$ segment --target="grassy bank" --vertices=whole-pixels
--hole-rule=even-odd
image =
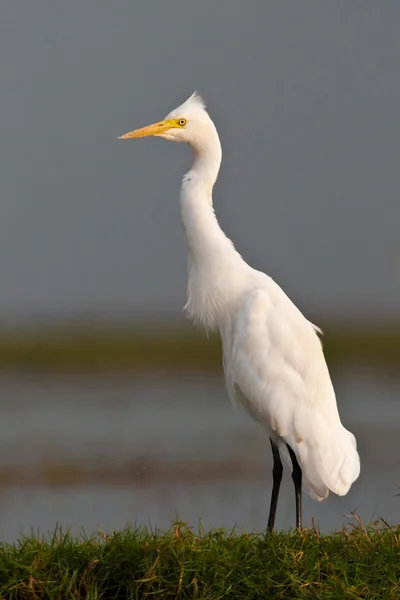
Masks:
[[[362,525],[324,537],[316,531],[251,535],[213,531],[196,535],[184,525],[178,523],[169,532],[153,533],[145,529],[128,530],[108,536],[103,533],[89,539],[75,539],[57,532],[49,541],[31,537],[11,546],[0,545],[0,597],[28,599],[101,598],[181,598],[224,599],[291,598],[372,599],[400,597],[400,527],[383,526],[366,529]]]
[[[35,328],[9,329],[0,330],[0,370],[29,370],[42,369],[58,371],[101,370],[180,370],[221,371],[221,348],[218,336],[206,337],[192,328],[121,326],[111,326],[82,324],[71,326],[44,326]],[[369,363],[387,368],[397,367],[400,362],[400,324],[365,323],[339,324],[332,323],[324,325],[324,349],[330,366],[356,362]]]

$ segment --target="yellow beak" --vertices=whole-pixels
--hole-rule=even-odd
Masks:
[[[176,126],[175,121],[165,120],[144,127],[139,129],[133,130],[119,137],[118,139],[122,139],[139,138],[149,136],[155,136],[159,135]]]

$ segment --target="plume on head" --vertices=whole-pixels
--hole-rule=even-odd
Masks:
[[[203,99],[196,90],[188,99],[179,106],[172,111],[167,115],[166,119],[171,119],[177,116],[184,115],[188,115],[206,111],[206,107],[205,103]]]

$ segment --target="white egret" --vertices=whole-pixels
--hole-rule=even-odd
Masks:
[[[219,171],[222,154],[219,136],[200,96],[195,93],[160,122],[126,133],[120,139],[156,136],[189,144],[193,150],[194,161],[191,169],[183,178],[180,196],[181,217],[188,249],[188,281],[186,310],[189,316],[208,330],[219,330],[223,348],[223,362],[226,384],[231,400],[243,406],[255,421],[261,424],[269,434],[273,456],[273,484],[268,524],[269,531],[273,529],[282,473],[281,455],[291,466],[295,492],[297,528],[302,528],[301,487],[315,500],[325,500],[330,490],[339,495],[345,495],[360,473],[360,462],[354,435],[343,427],[339,415],[334,391],[318,335],[319,329],[308,320],[269,276],[250,267],[236,250],[232,242],[220,228],[213,208],[212,191]]]

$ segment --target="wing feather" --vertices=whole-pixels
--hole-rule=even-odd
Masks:
[[[306,319],[275,282],[269,278],[267,289],[258,288],[246,293],[238,306],[229,335],[222,336],[224,349],[224,363],[227,384],[231,398],[243,406],[268,432],[278,443],[284,458],[291,464],[285,443],[292,448],[303,470],[305,491],[318,500],[325,498],[331,490],[340,495],[345,494],[359,474],[359,460],[354,436],[343,427],[340,420],[333,388],[316,327]]]

